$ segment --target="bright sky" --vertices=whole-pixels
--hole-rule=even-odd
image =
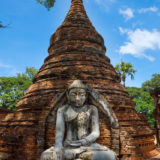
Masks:
[[[156,73],[160,73],[160,0],[84,0],[84,4],[88,15],[93,24],[99,33],[103,36],[107,50],[106,54],[111,60],[112,66],[122,61],[121,60],[132,63],[137,72],[134,80],[127,79],[126,85],[140,87],[144,81],[151,79],[152,74]],[[15,76],[16,73],[25,71],[26,66],[33,67],[39,69],[43,63],[44,59],[48,56],[47,50],[49,46],[49,39],[51,34],[55,32],[57,27],[62,23],[70,7],[71,0],[56,0],[55,7],[48,12],[45,8],[36,2],[36,0],[0,0],[0,20],[5,24],[10,24],[10,27],[6,29],[0,29],[0,76]]]

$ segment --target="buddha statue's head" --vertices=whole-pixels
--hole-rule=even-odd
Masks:
[[[67,94],[68,100],[70,104],[76,107],[82,107],[84,104],[86,100],[87,96],[87,88],[85,84],[82,84],[84,83],[80,80],[76,80],[68,87],[68,91]]]

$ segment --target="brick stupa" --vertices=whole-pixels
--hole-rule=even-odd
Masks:
[[[154,146],[154,139],[152,130],[150,128],[144,115],[135,112],[135,105],[130,98],[124,87],[120,84],[120,79],[111,63],[109,58],[105,56],[106,49],[104,45],[104,41],[102,37],[93,26],[88,17],[84,8],[82,0],[72,0],[71,7],[63,23],[50,38],[49,55],[45,60],[37,75],[35,76],[33,84],[29,88],[24,96],[17,105],[18,111],[8,113],[4,110],[1,114],[0,131],[0,159],[15,160],[39,160],[41,152],[54,144],[55,138],[55,124],[48,122],[47,118],[58,94],[64,92],[68,85],[75,79],[80,79],[90,84],[92,88],[104,96],[109,103],[119,121],[121,127],[117,130],[111,129],[110,124],[107,117],[100,113],[100,117],[101,135],[97,142],[112,148],[118,154],[120,159],[125,160],[141,160],[155,156],[159,153]]]

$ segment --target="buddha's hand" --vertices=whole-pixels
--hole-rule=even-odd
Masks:
[[[81,146],[81,143],[78,141],[65,141],[64,144],[64,146],[68,147],[67,146],[77,147]]]
[[[72,146],[77,147],[83,146],[88,144],[87,143],[86,139],[80,139],[82,140],[73,141],[69,144]]]
[[[56,154],[57,156],[57,160],[63,160],[63,148],[61,147],[55,147]]]

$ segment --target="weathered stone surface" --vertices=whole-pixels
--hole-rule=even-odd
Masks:
[[[97,142],[101,144],[110,147],[119,154],[119,158],[123,160],[139,160],[152,157],[158,155],[158,151],[154,149],[154,142],[153,133],[148,124],[144,115],[136,113],[134,108],[135,104],[131,99],[125,89],[120,83],[120,79],[111,64],[109,58],[105,56],[106,49],[104,45],[104,40],[97,32],[91,23],[87,16],[83,6],[82,0],[72,0],[72,5],[63,23],[51,37],[49,49],[48,48],[49,55],[45,60],[43,65],[34,79],[34,84],[30,86],[25,95],[17,105],[18,111],[13,113],[3,112],[0,113],[0,156],[2,155],[8,156],[10,160],[38,160],[42,152],[47,148],[53,145],[55,141],[55,119],[51,122],[47,121],[51,110],[57,105],[56,103],[59,98],[59,94],[64,92],[68,85],[72,83],[73,80],[78,79],[84,80],[91,85],[91,87],[104,96],[112,108],[120,124],[121,128],[116,130],[111,128],[108,117],[104,116],[104,114],[100,112],[100,125],[101,135]]]

